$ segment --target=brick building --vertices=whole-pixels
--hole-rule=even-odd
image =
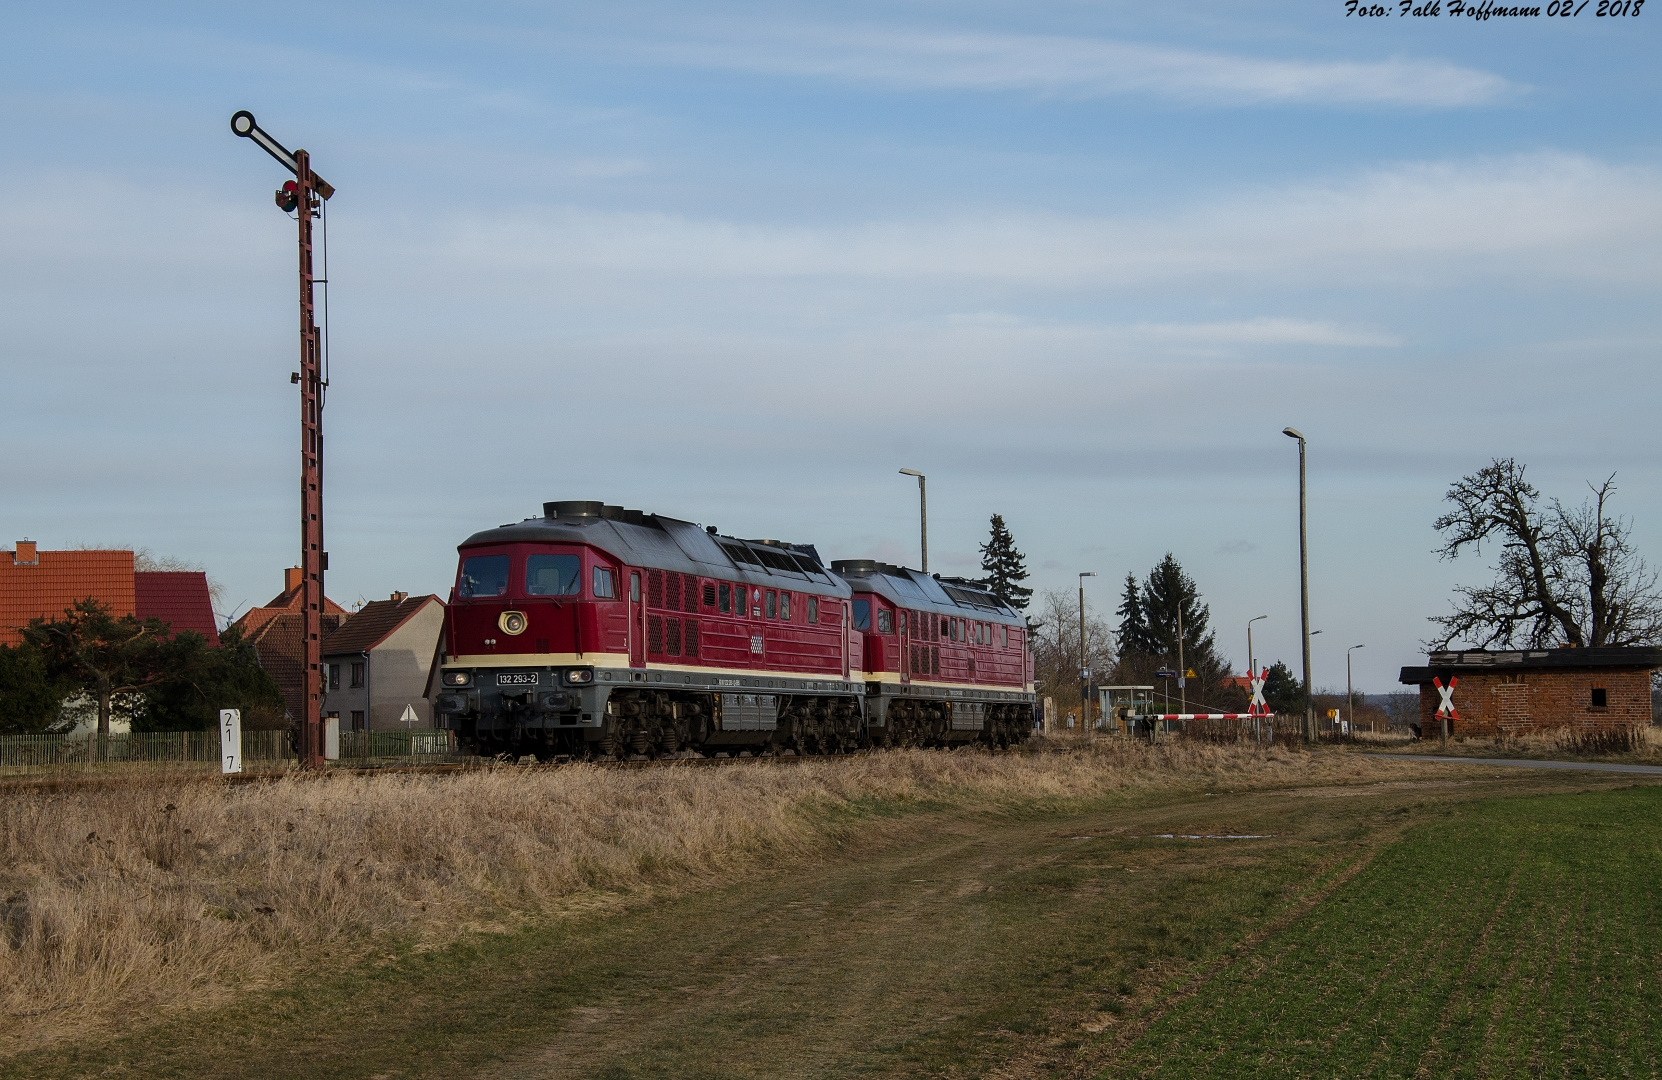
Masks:
[[[1641,727],[1652,723],[1651,671],[1662,666],[1662,649],[1646,647],[1506,651],[1469,650],[1430,653],[1426,666],[1402,667],[1399,682],[1420,688],[1420,727],[1426,738],[1441,734],[1443,724],[1435,715],[1441,699],[1431,679],[1439,677],[1445,687],[1455,678],[1453,701],[1459,717],[1450,724],[1450,736],[1508,736],[1569,727],[1588,730]]]

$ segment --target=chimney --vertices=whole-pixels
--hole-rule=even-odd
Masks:
[[[303,584],[303,571],[301,567],[285,568],[284,577],[285,584],[284,589],[285,593],[298,589]]]
[[[16,543],[14,562],[18,565],[38,565],[37,543],[33,541],[19,539]]]
[[[407,599],[409,594],[407,592],[395,591],[390,594],[391,601],[395,603],[401,603]]]

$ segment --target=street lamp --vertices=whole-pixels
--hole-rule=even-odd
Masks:
[[[1257,673],[1254,658],[1252,639],[1252,622],[1268,619],[1268,615],[1260,615],[1249,620],[1246,627],[1247,633],[1249,656],[1248,672],[1249,678],[1257,678]]]
[[[1310,728],[1309,738],[1314,739],[1316,735],[1316,727],[1318,722],[1316,719],[1312,692],[1308,689],[1309,683],[1307,678],[1306,683],[1306,705]],[[1321,628],[1309,632],[1310,639],[1325,632]]]
[[[1310,667],[1310,643],[1308,585],[1306,469],[1306,441],[1302,433],[1291,427],[1285,427],[1283,434],[1298,441],[1299,453],[1299,530],[1301,597],[1301,624],[1303,639],[1303,688],[1306,704],[1305,727],[1305,738],[1314,738],[1314,714],[1311,696]]]
[[[1365,647],[1365,644],[1357,644],[1346,651],[1347,675],[1346,717],[1350,722],[1351,729],[1355,729],[1354,718],[1354,700],[1352,686],[1352,678],[1350,653],[1357,649]]]
[[[918,481],[920,504],[920,524],[921,572],[928,574],[927,543],[926,483],[924,474],[914,469],[902,468],[898,473],[916,477]]]
[[[1082,693],[1081,710],[1082,726],[1089,714],[1089,689],[1090,673],[1086,649],[1084,578],[1097,576],[1096,572],[1079,572],[1079,602],[1081,657],[1081,689]]]

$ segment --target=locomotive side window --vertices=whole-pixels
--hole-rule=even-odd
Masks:
[[[1008,635],[1008,627],[1006,626],[1000,628],[1000,644],[1002,648],[1008,648],[1009,644]]]
[[[865,631],[870,630],[870,601],[862,599],[858,599],[853,602],[853,625],[856,630]]]
[[[504,596],[508,591],[509,556],[505,555],[471,556],[463,561],[458,584],[458,595],[465,598]]]
[[[772,590],[766,590],[766,617],[770,619],[774,619],[778,617],[778,595],[776,591]]]
[[[891,610],[880,608],[877,613],[877,627],[879,633],[888,634],[893,632],[892,615]]]
[[[526,559],[526,596],[553,596],[576,595],[580,593],[580,558],[573,554],[531,555]]]
[[[899,634],[904,640],[908,635],[908,627],[907,612],[903,610],[898,613],[899,621]]]
[[[817,597],[809,596],[807,603],[807,619],[810,624],[817,624],[819,620],[819,606]]]
[[[732,610],[731,599],[732,587],[727,583],[720,583],[717,587],[717,610],[722,613],[728,613]]]
[[[641,581],[639,572],[632,572],[630,576],[630,601],[638,603],[641,598]]]
[[[791,594],[788,592],[781,592],[779,600],[780,605],[779,614],[780,619],[787,622],[791,620]]]
[[[596,566],[593,570],[593,593],[596,598],[610,599],[616,597],[615,582],[612,569],[606,567]]]

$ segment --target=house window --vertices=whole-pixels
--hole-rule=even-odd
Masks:
[[[593,593],[596,598],[615,598],[614,580],[611,568],[596,566],[593,570]]]
[[[811,624],[817,624],[819,620],[819,606],[817,597],[810,596],[807,602],[808,622]]]
[[[354,688],[362,688],[365,684],[366,664],[363,662],[356,662],[351,664],[350,677],[350,686]]]
[[[358,731],[366,730],[365,719],[365,712],[362,710],[353,710],[350,715],[351,717],[351,730]]]
[[[1593,708],[1603,708],[1607,707],[1607,693],[1606,688],[1596,687],[1591,689],[1591,703]]]
[[[731,601],[732,587],[725,582],[718,585],[717,596],[717,608],[720,613],[729,613],[732,609]]]
[[[333,690],[339,690],[341,683],[341,678],[340,665],[336,663],[328,665],[328,689]]]
[[[774,619],[778,617],[778,594],[773,590],[766,590],[766,617],[770,619]]]

